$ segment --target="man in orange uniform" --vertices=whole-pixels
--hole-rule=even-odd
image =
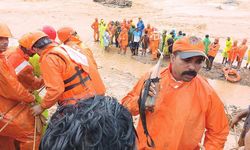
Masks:
[[[223,104],[213,89],[206,80],[197,74],[197,73],[201,68],[206,56],[204,52],[204,46],[202,41],[196,37],[183,37],[175,42],[173,48],[173,53],[171,56],[170,66],[160,72],[159,89],[158,94],[155,95],[155,84],[151,83],[149,94],[150,96],[156,96],[156,100],[153,113],[146,110],[147,129],[155,143],[155,147],[151,148],[147,146],[147,138],[144,134],[142,120],[140,119],[137,129],[138,137],[139,135],[138,148],[140,150],[147,150],[151,149],[158,150],[190,150],[199,149],[203,134],[205,131],[205,136],[204,147],[208,150],[222,150],[228,134],[229,130],[227,118],[225,114]],[[139,110],[138,101],[144,93],[144,82],[149,78],[150,72],[140,79],[131,92],[122,99],[122,104],[126,106],[133,115],[139,115]]]
[[[217,54],[220,47],[219,40],[220,39],[216,38],[213,43],[209,45],[208,58],[208,60],[206,62],[207,66],[206,69],[207,71],[211,70],[213,63],[214,60]]]
[[[46,93],[40,105],[37,105],[32,108],[33,115],[37,115],[43,112],[43,110],[52,107],[56,102],[60,105],[74,104],[81,99],[92,97],[96,95],[105,95],[105,87],[99,74],[96,66],[88,55],[82,54],[73,49],[68,46],[57,46],[51,42],[51,40],[42,32],[38,31],[32,33],[31,32],[32,36],[30,36],[30,42],[28,47],[36,51],[40,56],[40,65],[42,74],[46,88]]]
[[[235,40],[231,48],[228,52],[228,56],[229,66],[231,68],[233,63],[237,56],[238,50],[238,45],[237,47],[238,42],[239,41]]]
[[[91,27],[94,31],[93,37],[95,42],[97,42],[99,39],[99,32],[98,28],[99,28],[98,18],[95,18],[95,21],[92,23]]]
[[[24,87],[30,91],[32,91],[37,90],[41,88],[44,82],[43,82],[42,78],[37,78],[34,74],[34,70],[33,68],[28,61],[29,61],[29,57],[32,57],[35,53],[36,55],[35,51],[30,50],[26,48],[25,48],[28,42],[27,40],[30,33],[23,35],[19,41],[19,45],[16,49],[16,51],[15,51],[8,56],[7,57],[8,60],[15,70],[15,72],[19,81]]]
[[[242,43],[239,47],[238,51],[237,62],[238,62],[237,69],[240,69],[242,62],[243,59],[246,52],[248,48],[247,44],[246,46],[247,40],[248,39],[243,39]]]
[[[122,53],[123,51],[123,54],[126,54],[126,52],[128,44],[128,32],[126,28],[127,27],[122,26],[122,30],[118,38],[118,40],[120,47],[120,51],[117,53]]]
[[[8,42],[8,38],[12,36],[10,31],[7,25],[0,23],[0,81],[1,79],[0,86],[0,128],[3,130],[0,132],[1,140],[5,137],[13,139],[20,143],[18,147],[22,150],[32,150],[34,139],[34,128],[35,118],[30,114],[29,109],[29,103],[34,102],[34,97],[29,91],[24,88],[18,80],[16,76],[15,70],[13,68],[8,62],[6,58],[2,53],[7,50]],[[0,145],[2,149],[9,149],[8,145],[9,146],[13,146],[13,143],[5,143],[5,145]],[[36,140],[36,149],[38,149],[40,139],[37,133]],[[8,122],[9,124],[4,128],[4,127]]]
[[[80,39],[77,33],[73,28],[69,27],[61,27],[57,32],[59,40],[64,44],[69,46],[78,51],[79,52],[83,53],[84,55],[88,56],[89,59],[93,62],[97,69],[97,64],[94,58],[92,51],[87,47],[86,47]]]
[[[155,28],[153,32],[150,36],[150,41],[149,42],[151,47],[152,55],[151,60],[156,60],[157,59],[158,47],[159,49],[160,36],[156,29]]]

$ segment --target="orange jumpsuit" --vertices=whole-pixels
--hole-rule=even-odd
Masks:
[[[34,118],[30,112],[27,103],[34,102],[34,98],[32,94],[22,86],[20,82],[18,82],[15,72],[11,65],[7,61],[4,55],[0,54],[0,91],[0,112],[2,115],[3,119],[0,120],[0,129],[11,119],[16,116],[13,121],[11,121],[9,125],[1,132],[0,131],[0,136],[7,136],[20,142],[20,150],[32,150],[34,134]],[[36,142],[36,149],[38,149],[40,139],[37,133]]]
[[[218,44],[213,43],[211,45],[210,43],[208,54],[208,56],[216,57],[217,54],[220,47],[221,46],[217,43]]]
[[[236,59],[238,51],[238,46],[237,45],[233,45],[229,51],[228,52],[228,58],[230,62],[232,62]]]
[[[105,95],[105,87],[95,65],[87,55],[85,55],[88,62],[88,66],[81,65],[74,62],[69,56],[63,48],[54,46],[55,45],[51,44],[42,52],[40,59],[41,70],[45,84],[47,92],[41,103],[41,108],[49,108],[57,102],[59,103],[59,105],[75,104],[79,99],[91,97],[95,95]]]
[[[247,45],[242,45],[242,43],[239,47],[238,52],[238,62],[241,62],[243,59],[246,52],[248,48]]]
[[[125,50],[128,44],[128,33],[126,28],[123,28],[123,29],[120,34],[118,38],[118,40],[120,44],[121,49]]]
[[[150,43],[149,41],[151,48],[152,53],[152,57],[153,61],[155,59],[157,59],[157,55],[158,51],[157,51],[159,47],[160,37],[161,36],[157,33],[152,33],[150,37]]]
[[[30,90],[31,91],[37,90],[41,88],[43,84],[43,80],[40,78],[36,78],[34,74],[34,70],[32,66],[29,64],[28,59],[29,61],[29,56],[26,56],[23,51],[19,48],[17,47],[15,52],[12,53],[8,56],[7,57],[8,60],[15,70],[15,72],[17,76],[18,80],[25,88]]]
[[[153,32],[153,29],[149,27],[147,27],[146,29],[145,27],[145,31],[147,31],[149,38]],[[149,43],[149,48],[152,53],[152,45],[153,44]]]
[[[91,26],[91,27],[94,31],[94,35],[93,36],[95,41],[98,41],[99,37],[99,30],[98,32],[99,25],[98,21],[95,21]]]
[[[205,146],[206,150],[222,150],[228,134],[229,132],[228,121],[224,111],[224,106],[220,99],[210,85],[201,77],[199,75],[189,82],[176,81],[168,69],[164,69],[160,74],[159,91],[156,101],[154,112],[146,112],[146,116],[148,131],[155,143],[155,150],[199,150],[198,143],[200,143],[202,136],[206,128],[205,139]],[[127,107],[134,116],[139,114],[138,100],[145,80],[150,76],[147,74],[142,77],[132,90],[122,100],[122,104]],[[141,119],[137,127],[137,132],[139,137],[138,144],[138,150],[147,150],[152,149],[147,146],[146,137],[143,130]]]

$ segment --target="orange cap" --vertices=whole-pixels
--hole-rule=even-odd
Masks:
[[[31,32],[24,35],[20,38],[19,43],[19,44],[27,49],[31,49],[36,42],[40,39],[44,37],[48,37],[48,35],[41,31],[34,31],[36,32]]]
[[[27,48],[28,48],[30,44],[29,43],[29,38],[31,35],[30,31],[29,33],[24,34],[19,40],[20,41],[18,41],[20,46]]]
[[[9,38],[13,36],[12,35],[9,28],[6,24],[2,23],[0,23],[0,37],[5,37]]]
[[[75,30],[73,28],[69,27],[62,27],[64,28],[60,28],[57,32],[59,40],[64,43],[65,42],[75,33]]]
[[[206,54],[204,52],[204,45],[201,39],[194,36],[190,36],[192,37],[184,37],[176,41],[173,46],[173,52],[180,52],[179,55],[182,59],[184,59],[196,56],[202,56],[206,58],[207,58]]]

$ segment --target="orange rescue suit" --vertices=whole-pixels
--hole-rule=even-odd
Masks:
[[[215,44],[216,43],[212,43],[211,45],[210,43],[208,55],[213,57],[217,57],[216,56],[220,47],[219,43]]]
[[[210,85],[201,77],[199,75],[189,82],[176,81],[173,77],[168,69],[164,69],[160,74],[160,80],[159,85],[160,89],[157,97],[154,112],[146,112],[146,117],[148,130],[155,143],[155,147],[154,150],[199,150],[198,142],[199,144],[203,134],[205,131],[205,148],[208,150],[223,150],[224,144],[226,140],[229,130],[227,118],[224,111],[224,106],[220,99]],[[145,81],[149,76],[149,74],[145,74],[139,81],[128,95],[122,99],[122,104],[127,107],[134,116],[139,114],[138,100]],[[146,136],[144,135],[141,119],[137,127],[137,132],[139,137],[138,144],[138,150],[148,150],[152,149],[147,146]]]
[[[123,29],[120,34],[118,38],[119,44],[120,42],[120,46],[123,50],[124,49],[127,47],[128,43],[128,32],[126,28],[123,28]]]
[[[152,54],[152,59],[157,59],[157,55],[158,51],[157,51],[159,47],[160,37],[161,36],[157,33],[152,33],[150,36],[150,43]]]
[[[55,45],[51,44],[42,52],[40,60],[41,70],[47,91],[45,96],[41,104],[41,108],[49,108],[57,102],[59,103],[59,105],[75,104],[77,100],[94,96],[95,95],[105,95],[105,87],[95,65],[87,55],[84,55],[87,57],[89,66],[85,66],[77,64],[72,60],[63,48],[54,46]]]
[[[15,72],[19,81],[23,86],[31,91],[33,91],[39,89],[43,84],[43,80],[40,78],[36,78],[34,74],[34,70],[32,66],[30,65],[28,61],[29,57],[25,55],[23,51],[19,48],[17,47],[15,52],[11,53],[7,57],[8,60],[15,70]]]
[[[238,61],[242,61],[246,52],[248,48],[246,44],[243,45],[242,43],[239,47],[238,52]]]
[[[32,150],[33,143],[34,127],[34,118],[29,110],[31,108],[26,104],[29,103],[34,102],[34,98],[32,94],[30,94],[28,90],[26,90],[18,80],[16,76],[13,68],[7,61],[4,55],[0,54],[0,108],[0,112],[3,118],[0,121],[0,128],[2,128],[12,117],[16,116],[14,120],[10,122],[10,123],[1,133],[0,131],[0,136],[7,136],[20,142],[20,150]],[[36,149],[38,149],[40,139],[37,133]]]

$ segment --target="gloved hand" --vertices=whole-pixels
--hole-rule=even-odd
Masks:
[[[31,110],[32,114],[35,116],[39,115],[45,110],[40,106],[42,105],[36,105],[32,107]]]

